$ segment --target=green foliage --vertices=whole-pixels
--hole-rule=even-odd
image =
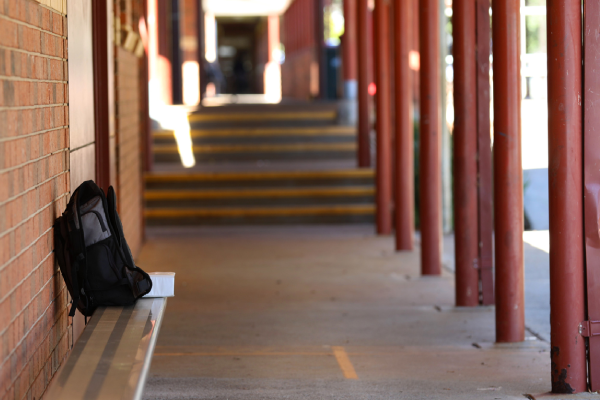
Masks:
[[[542,15],[531,15],[526,17],[526,51],[528,54],[535,53],[546,53],[546,18]]]
[[[344,25],[343,6],[341,0],[332,0],[329,4],[324,7],[324,23],[325,33],[324,31],[325,40],[329,43],[336,44],[340,44],[340,38],[344,33]]]

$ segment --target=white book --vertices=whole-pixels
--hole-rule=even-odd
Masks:
[[[175,272],[150,272],[149,275],[152,281],[152,288],[150,292],[144,296],[144,298],[157,297],[174,297],[174,286]]]

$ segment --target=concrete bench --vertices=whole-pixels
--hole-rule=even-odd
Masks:
[[[148,298],[138,300],[134,306],[124,307],[100,307],[96,310],[67,359],[54,378],[47,392],[44,396],[45,400],[54,399],[59,400],[94,400],[141,399],[163,316],[166,308],[167,298]]]

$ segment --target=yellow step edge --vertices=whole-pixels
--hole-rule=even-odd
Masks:
[[[190,173],[146,173],[145,178],[146,183],[178,182],[209,181],[250,181],[271,180],[294,179],[362,179],[374,178],[376,172],[372,169],[364,168],[362,169],[322,171],[292,171],[270,172],[218,172],[198,173],[194,172]]]
[[[217,138],[240,137],[277,137],[296,136],[317,137],[321,136],[325,137],[329,136],[342,137],[352,137],[356,136],[356,128],[343,126],[335,126],[331,127],[318,127],[296,128],[252,128],[230,129],[213,129],[191,130],[190,134],[192,138]],[[170,130],[153,131],[153,139],[170,139],[174,138],[174,132]]]
[[[270,198],[274,199],[304,197],[335,197],[370,196],[375,194],[375,190],[373,187],[364,186],[360,187],[320,188],[302,188],[280,189],[259,189],[195,190],[167,191],[155,190],[145,191],[144,196],[144,200],[196,200],[219,199],[252,198]]]
[[[281,217],[304,216],[332,216],[355,215],[373,215],[375,212],[375,205],[353,205],[345,206],[339,205],[337,206],[311,207],[245,208],[225,208],[203,209],[146,209],[144,213],[146,218],[181,218],[224,217]]]
[[[267,120],[276,121],[289,120],[335,120],[337,117],[337,111],[333,110],[334,111],[302,111],[280,112],[266,112],[262,111],[252,112],[235,112],[225,113],[203,114],[193,114],[189,115],[188,120],[191,122],[206,122],[225,121],[229,122],[234,121],[254,121]]]
[[[262,152],[266,153],[287,152],[306,152],[329,151],[356,151],[357,147],[357,143],[307,143],[305,144],[263,144],[223,145],[206,145],[194,146],[193,150],[195,154],[228,153],[245,153]],[[153,154],[178,154],[179,152],[176,145],[162,145],[153,147]]]

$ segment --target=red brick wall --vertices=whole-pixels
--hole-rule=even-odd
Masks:
[[[53,256],[52,222],[65,209],[69,190],[68,111],[67,107],[66,22],[65,15],[31,0],[0,0],[0,399],[39,398],[68,352],[71,336],[67,315],[67,292]]]
[[[66,0],[0,0],[0,399],[39,399],[73,344],[72,324],[68,316],[68,293],[54,259],[52,223],[65,209],[69,194],[69,151]],[[115,52],[116,138],[115,165],[120,212],[128,241],[135,256],[142,244],[142,185],[140,140],[143,126],[140,93],[142,63],[134,54],[117,46]],[[129,13],[135,31],[142,0],[128,0],[115,3],[115,11],[119,17]]]
[[[284,98],[308,99],[314,95],[311,91],[311,65],[319,62],[316,50],[315,4],[314,0],[294,0],[283,15],[281,31],[282,35],[281,40],[285,47],[286,59],[282,66],[282,94]],[[312,77],[312,81],[319,77]]]
[[[315,77],[311,77],[311,66],[317,64],[317,54],[314,46],[298,50],[291,54],[286,53],[286,61],[281,65],[282,81],[282,95],[284,98],[307,99],[313,98],[315,93],[311,93],[311,80],[315,81]]]
[[[122,26],[121,42],[114,47],[115,95],[115,164],[117,176],[115,188],[118,200],[118,210],[123,226],[125,236],[135,258],[142,247],[144,234],[142,189],[143,185],[143,151],[144,143],[142,139],[146,129],[144,118],[147,114],[147,107],[141,103],[145,100],[143,93],[147,89],[141,85],[148,85],[144,81],[144,58],[137,57],[144,54],[135,54],[136,46],[128,49],[124,48],[128,31],[134,32],[137,38],[137,44],[141,41],[139,34],[139,20],[144,13],[143,0],[119,0],[114,2],[115,10],[115,17],[121,21]]]
[[[118,198],[118,211],[123,224],[125,236],[134,256],[138,253],[141,247],[143,236],[143,230],[142,211],[143,207],[142,194],[142,178],[140,112],[141,107],[139,82],[140,68],[139,59],[133,54],[118,46],[115,53],[116,67],[116,103],[117,161],[118,184],[116,189]]]
[[[181,48],[183,57],[183,61],[198,61],[198,4],[197,0],[183,0],[179,2],[180,12],[181,39],[182,43]]]

